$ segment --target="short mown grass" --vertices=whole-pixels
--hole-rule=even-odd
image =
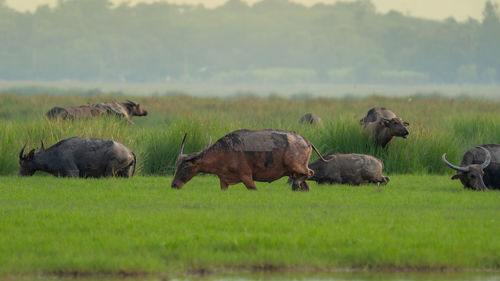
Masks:
[[[498,192],[476,192],[464,190],[459,182],[451,181],[448,176],[393,175],[388,186],[365,185],[359,186],[321,185],[311,184],[311,192],[293,192],[283,179],[271,184],[257,182],[258,192],[247,191],[241,184],[232,187],[227,191],[221,191],[216,176],[196,176],[181,190],[170,189],[171,177],[135,177],[131,179],[63,179],[50,176],[38,176],[23,178],[14,176],[2,177],[0,181],[0,274],[107,273],[180,273],[192,270],[231,270],[272,268],[302,271],[347,268],[365,269],[452,270],[500,269],[500,211]]]

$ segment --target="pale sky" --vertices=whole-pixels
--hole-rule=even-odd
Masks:
[[[400,11],[404,14],[419,17],[441,20],[452,16],[457,20],[462,21],[471,17],[481,21],[482,13],[486,0],[371,0],[377,8],[377,11],[383,13],[392,10]],[[228,0],[110,0],[113,4],[128,3],[134,4],[142,2],[150,3],[154,2],[165,1],[182,4],[202,4],[208,7],[215,7],[226,2]],[[31,11],[35,10],[37,6],[44,4],[54,5],[58,0],[6,0],[7,5],[17,10],[24,11]],[[352,0],[292,0],[305,5],[312,5],[319,2],[330,3],[334,3],[338,1],[354,1]],[[259,0],[245,0],[251,4]],[[492,2],[500,3],[500,0],[493,0]]]

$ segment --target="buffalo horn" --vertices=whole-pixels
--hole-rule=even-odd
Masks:
[[[43,140],[41,137],[41,146],[40,151],[45,151],[44,142],[43,144]]]
[[[182,141],[179,152],[178,157],[178,161],[181,157],[181,156],[183,153],[184,146],[186,137],[187,137],[187,133],[185,133],[185,134]]]
[[[26,142],[23,147],[21,151],[20,152],[19,157],[21,160],[22,158],[23,160],[24,150],[27,144],[27,142]]]
[[[453,169],[457,171],[468,172],[469,172],[469,167],[464,167],[456,166],[447,161],[445,157],[446,155],[446,153],[444,153],[442,157],[442,161],[448,166]]]
[[[209,148],[212,142],[212,136],[210,136],[209,139],[208,143],[206,147],[203,149],[205,150]]]
[[[127,102],[134,106],[135,106],[137,105],[138,104],[130,100],[127,100]]]
[[[483,147],[480,146],[478,147],[484,150],[486,154],[486,158],[484,162],[481,165],[482,169],[486,168],[490,163],[491,159],[491,153]]]

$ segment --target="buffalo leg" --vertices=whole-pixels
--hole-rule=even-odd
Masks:
[[[227,190],[229,185],[228,184],[228,183],[224,181],[221,177],[219,177],[221,190]]]
[[[241,179],[241,180],[247,188],[249,190],[257,190],[257,189],[253,180],[252,176],[243,176]]]
[[[78,170],[68,170],[67,172],[66,170],[63,176],[67,177],[78,178],[80,175],[80,171]]]

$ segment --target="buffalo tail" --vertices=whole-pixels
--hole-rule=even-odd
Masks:
[[[132,152],[134,158],[133,165],[132,177],[134,176],[136,168],[136,156],[134,152]]]

